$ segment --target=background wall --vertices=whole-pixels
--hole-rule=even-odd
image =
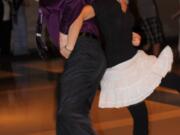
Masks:
[[[179,6],[179,0],[156,0],[157,5],[159,10],[160,17],[163,25],[164,31],[166,37],[174,37],[178,35],[178,21],[176,20],[172,20],[172,18],[171,18],[174,13],[178,10]]]
[[[38,3],[34,0],[29,0],[27,5],[26,8],[27,21],[28,27],[28,45],[30,49],[35,48],[35,31],[36,23],[37,15]]]

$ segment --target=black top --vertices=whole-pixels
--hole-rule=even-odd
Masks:
[[[134,19],[128,8],[125,14],[121,9],[121,6],[119,2],[116,1],[118,0],[96,0],[92,5],[95,11],[96,15],[97,22],[99,25],[102,34],[105,41],[105,51],[107,58],[108,67],[110,67],[114,66],[131,58],[134,56],[137,50],[132,44],[132,31],[134,24]]]

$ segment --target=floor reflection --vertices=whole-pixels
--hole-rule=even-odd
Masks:
[[[12,62],[5,62],[0,64],[0,131],[0,135],[55,135],[55,130],[56,94],[55,96],[56,81],[57,77],[62,73],[63,69],[63,61],[59,59],[54,59],[46,61],[34,60],[30,61]],[[147,99],[147,103],[150,114],[150,127],[151,135],[170,135],[168,134],[176,135],[180,135],[180,130],[178,125],[180,124],[180,96],[178,91],[180,79],[179,73],[180,69],[177,64],[175,67],[168,80],[168,79]],[[98,91],[94,102],[92,110],[91,115],[93,121],[93,125],[97,131],[101,135],[117,135],[121,134],[126,135],[131,135],[132,129],[132,120],[129,113],[126,108],[120,109],[99,109],[97,106],[99,92]]]

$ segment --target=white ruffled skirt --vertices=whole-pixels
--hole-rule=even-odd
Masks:
[[[140,50],[137,53],[134,57],[129,60],[107,69],[101,81],[101,89],[99,103],[99,107],[102,108],[115,108],[126,107],[140,102],[147,98],[148,96],[152,94],[156,87],[158,87],[161,82],[161,81],[171,69],[173,61],[173,54],[171,49],[168,45],[161,53],[158,58],[152,55],[147,55],[144,51]]]

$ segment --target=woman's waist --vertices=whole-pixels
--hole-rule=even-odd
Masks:
[[[121,55],[119,54],[127,56],[132,54],[130,53],[135,54],[133,53],[137,51],[137,48],[133,46],[132,42],[131,41],[125,42],[115,42],[117,41],[113,42],[106,42],[105,40],[105,50],[108,56],[109,55]]]
[[[108,67],[111,67],[126,61],[132,58],[137,52],[137,50],[135,49],[132,50],[127,52],[127,51],[122,52],[124,51],[122,51],[118,53],[119,52],[113,52],[115,53],[107,52],[106,50],[105,54],[107,58]]]
[[[132,43],[132,35],[128,36],[130,37],[124,36],[118,35],[120,36],[115,36],[109,35],[111,36],[104,37],[105,42],[109,47],[118,48],[116,49],[126,47],[132,47],[133,46]]]

